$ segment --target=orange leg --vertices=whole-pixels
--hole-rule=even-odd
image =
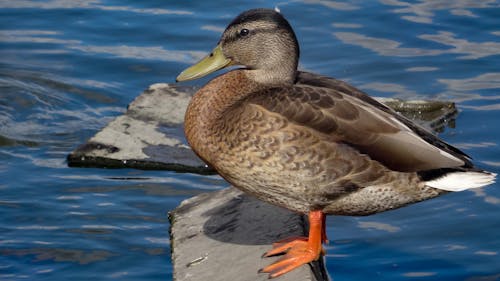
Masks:
[[[328,237],[327,239],[326,228],[326,217],[323,213],[322,220],[322,237],[321,239],[322,243],[328,244],[329,242]]]
[[[274,263],[260,270],[260,272],[270,273],[269,278],[273,278],[284,274],[302,265],[319,259],[324,252],[322,246],[322,242],[326,241],[325,226],[325,215],[320,211],[311,211],[309,214],[309,237],[296,237],[283,240],[274,244],[273,245],[273,249],[265,253],[264,257],[274,256],[279,254],[286,253],[285,255]]]

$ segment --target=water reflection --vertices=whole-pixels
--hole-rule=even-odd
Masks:
[[[179,195],[192,196],[198,194],[203,190],[216,190],[228,186],[228,184],[218,176],[208,176],[209,180],[198,179],[202,176],[197,175],[187,176],[186,178],[167,176],[167,175],[155,177],[146,177],[131,179],[123,179],[115,177],[90,176],[86,176],[55,174],[54,176],[61,179],[72,180],[82,180],[113,181],[125,180],[130,184],[118,186],[89,186],[73,188],[69,189],[68,192],[75,193],[85,193],[89,192],[96,193],[107,193],[119,190],[136,190],[143,191],[146,195],[165,196],[174,196]],[[183,186],[183,189],[176,188],[177,185]],[[189,186],[192,189],[185,189]]]
[[[402,43],[394,40],[372,37],[357,33],[349,32],[334,32],[333,35],[346,44],[350,44],[360,46],[371,50],[381,55],[386,56],[408,57],[429,56],[435,56],[445,54],[466,54],[457,58],[463,59],[476,59],[500,54],[500,43],[491,41],[483,42],[471,42],[462,38],[458,38],[451,32],[440,31],[436,34],[425,34],[416,36],[419,38],[439,43],[453,47],[448,49],[413,48],[405,47],[401,47]]]
[[[192,63],[199,60],[206,55],[206,52],[199,51],[167,50],[160,46],[152,46],[146,47],[122,45],[117,46],[115,45],[110,46],[76,45],[70,45],[72,46],[67,46],[69,49],[76,50],[87,53],[94,53],[107,54],[123,58],[143,59],[165,61],[188,63]]]
[[[485,89],[496,89],[500,88],[500,72],[496,73],[487,73],[481,74],[475,77],[458,79],[437,79],[438,82],[445,84],[450,91],[460,91],[458,92],[475,91]],[[496,99],[500,99],[500,94],[493,97]],[[499,48],[498,52],[500,52],[500,43]]]
[[[57,0],[41,1],[19,0],[17,1],[4,1],[0,2],[0,8],[27,8],[50,9],[90,9],[108,11],[122,11],[155,15],[189,15],[194,13],[186,10],[178,10],[159,8],[136,8],[129,6],[122,6],[106,5],[98,0]]]
[[[378,222],[372,221],[361,221],[359,222],[358,223],[358,227],[365,229],[374,229],[389,232],[391,233],[398,232],[402,229],[401,228],[396,226],[391,225],[387,223]]]
[[[417,277],[426,277],[433,276],[437,274],[437,272],[408,272],[401,274],[405,277],[412,277],[410,278]]]
[[[360,7],[355,5],[351,3],[339,1],[323,0],[304,0],[303,3],[306,4],[316,4],[332,9],[346,11],[350,11],[360,9]]]
[[[55,36],[64,36],[66,35],[56,31],[44,30],[4,30],[0,32],[0,37],[4,43],[58,44],[63,45],[66,49],[57,51],[49,50],[50,53],[62,54],[77,51],[85,53],[91,53],[106,54],[121,58],[143,59],[165,61],[188,63],[192,63],[202,58],[207,53],[200,51],[168,50],[161,46],[141,46],[119,45],[101,46],[103,45],[90,45],[79,40],[69,39],[55,38]],[[28,52],[46,53],[46,47],[41,49],[33,48]],[[98,86],[111,86],[106,84],[102,84]],[[91,83],[93,87],[98,83]]]
[[[481,255],[490,256],[494,256],[498,254],[498,252],[494,251],[477,251],[473,253],[476,255]]]
[[[466,39],[462,38],[457,38],[456,34],[452,32],[444,31],[440,31],[436,34],[428,34],[418,35],[419,38],[439,43],[445,45],[451,46],[452,48],[443,51],[442,53],[451,54],[463,54],[465,55],[457,57],[460,59],[476,59],[500,54],[500,42],[489,41],[483,42],[471,42]]]
[[[372,82],[374,83],[369,83],[361,85],[358,87],[360,88],[367,91],[367,92],[376,91],[383,93],[387,93],[398,94],[398,96],[404,96],[408,97],[410,96],[414,98],[418,96],[418,95],[415,91],[408,89],[403,85],[394,83],[393,83]]]
[[[458,148],[463,150],[467,150],[471,148],[485,148],[497,146],[497,144],[492,142],[478,142],[476,143],[454,143],[454,146]]]
[[[498,197],[491,195],[487,194],[484,189],[473,189],[472,191],[475,195],[476,196],[484,199],[484,202],[487,203],[495,205],[499,205],[500,203],[500,197]]]
[[[362,28],[362,26],[361,24],[349,23],[333,23],[332,26],[336,28]]]
[[[217,34],[221,34],[225,29],[226,28],[221,26],[207,25],[203,25],[201,28],[201,30],[204,30],[216,32]]]
[[[455,15],[471,17],[477,17],[474,13],[467,9],[491,8],[495,8],[498,4],[496,0],[474,1],[465,0],[447,1],[435,1],[425,0],[414,3],[396,0],[380,0],[381,3],[387,5],[397,7],[399,7],[391,11],[397,14],[402,14],[401,18],[412,22],[421,23],[426,23],[428,24],[433,23],[433,18],[438,11],[448,11],[452,14]]]
[[[408,57],[425,56],[437,56],[445,52],[442,50],[433,49],[413,48],[401,47],[402,43],[394,40],[379,38],[363,35],[358,33],[350,32],[334,32],[333,35],[344,43],[354,45],[360,46],[371,50],[381,55],[386,56]]]
[[[500,167],[500,162],[496,161],[481,161],[484,163],[488,165],[496,167]]]
[[[33,248],[31,249],[0,249],[0,254],[3,255],[16,256],[29,258],[33,255],[32,262],[46,261],[49,260],[56,262],[74,262],[80,264],[87,264],[110,259],[118,254],[103,250],[82,250],[62,248]]]
[[[422,72],[435,71],[439,69],[438,67],[428,67],[423,66],[419,67],[414,67],[406,68],[405,70],[409,72]]]
[[[48,30],[0,30],[0,38],[2,38],[3,43],[32,43],[47,44],[45,43],[54,44],[76,45],[83,43],[79,40],[54,38],[51,36],[62,36],[61,32],[54,31]]]

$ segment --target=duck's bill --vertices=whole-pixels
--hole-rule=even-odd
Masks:
[[[218,46],[207,56],[194,65],[188,68],[183,71],[177,76],[176,81],[185,81],[197,79],[230,65],[231,64],[231,60],[225,57],[221,49],[220,45],[216,45]]]

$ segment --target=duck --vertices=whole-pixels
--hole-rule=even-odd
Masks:
[[[176,78],[177,82],[197,79],[227,67],[232,69],[210,80],[193,95],[185,114],[184,131],[187,140],[194,152],[223,178],[235,187],[261,200],[307,216],[309,220],[309,232],[307,236],[290,238],[274,243],[264,257],[282,255],[277,261],[258,271],[274,278],[318,259],[325,253],[323,246],[327,241],[325,226],[325,215],[364,216],[395,209],[445,194],[488,185],[495,182],[496,174],[475,167],[468,155],[348,83],[333,78],[298,70],[299,46],[297,38],[290,24],[281,13],[272,9],[257,8],[242,12],[227,26],[214,50],[197,63],[181,72]]]

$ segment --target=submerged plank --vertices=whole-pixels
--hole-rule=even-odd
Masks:
[[[278,240],[292,236],[304,235],[307,231],[304,216],[289,211],[260,201],[246,195],[234,188],[228,188],[217,192],[207,193],[185,200],[181,205],[169,214],[171,225],[171,239],[172,259],[174,266],[174,281],[204,281],[208,280],[229,281],[237,280],[242,281],[268,280],[268,274],[258,273],[259,269],[268,265],[279,257],[262,258],[263,253],[270,249],[272,243]],[[319,281],[328,280],[322,259],[309,266],[303,266],[278,279],[284,281]]]

